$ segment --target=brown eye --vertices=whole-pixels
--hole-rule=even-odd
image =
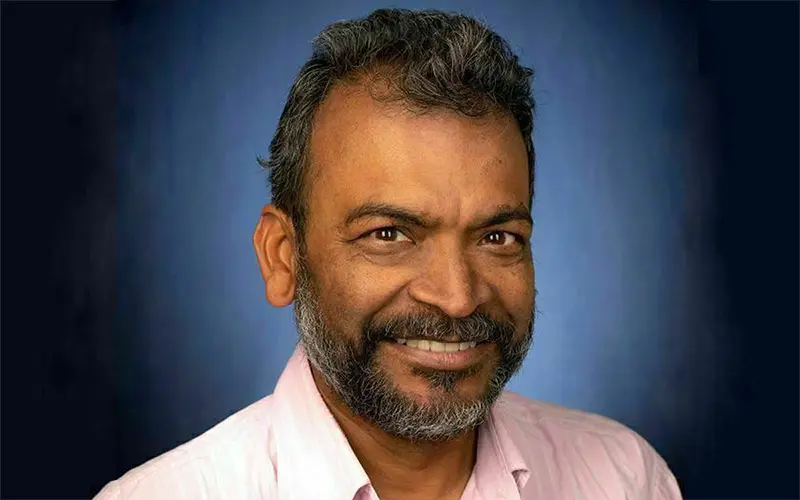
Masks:
[[[367,236],[372,236],[376,239],[380,241],[387,242],[395,242],[399,241],[408,240],[409,238],[404,235],[398,228],[394,227],[384,227],[371,232]]]
[[[518,242],[518,238],[513,234],[506,231],[493,231],[487,235],[484,239],[486,243],[493,245],[502,246],[507,246]]]
[[[495,231],[486,236],[486,240],[488,243],[495,244],[503,245],[505,241],[507,235],[503,232]]]

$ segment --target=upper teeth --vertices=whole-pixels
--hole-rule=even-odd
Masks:
[[[396,339],[397,342],[411,347],[423,350],[429,350],[435,352],[451,352],[462,351],[476,346],[476,342],[441,342],[424,340],[402,339]]]

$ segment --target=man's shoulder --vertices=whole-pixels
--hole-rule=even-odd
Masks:
[[[530,445],[521,448],[520,452],[528,455],[529,464],[537,461],[531,450],[536,449],[539,455],[546,449],[545,455],[551,457],[561,471],[574,471],[583,467],[599,477],[616,477],[631,491],[659,491],[657,498],[681,498],[677,483],[662,458],[650,444],[638,433],[624,424],[601,415],[528,398],[507,390],[498,401],[498,415],[507,432],[515,442]],[[574,461],[580,456],[580,464]]]
[[[566,436],[576,437],[588,434],[612,436],[639,436],[633,430],[619,422],[601,415],[534,399],[509,391],[505,391],[498,401],[498,408],[504,419],[510,420],[522,430],[534,427],[546,427],[561,432]]]
[[[636,432],[622,423],[601,415],[589,412],[529,398],[506,390],[498,402],[498,412],[507,426],[526,437],[536,440],[544,439],[558,447],[569,447],[579,444],[584,447],[593,443],[600,445],[614,441],[619,448],[629,456],[640,456],[643,450],[649,452],[650,448],[646,441]]]
[[[94,500],[159,500],[163,499],[216,498],[218,492],[230,493],[241,491],[237,498],[247,498],[247,492],[253,492],[255,487],[269,489],[274,482],[274,442],[272,438],[271,420],[273,397],[267,396],[223,420],[199,436],[132,469],[118,479],[107,484],[96,496]]]

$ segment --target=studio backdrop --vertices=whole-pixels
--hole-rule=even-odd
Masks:
[[[127,470],[190,439],[271,392],[297,342],[292,308],[275,309],[267,303],[251,240],[262,206],[270,202],[267,176],[256,160],[265,156],[294,77],[311,53],[311,39],[330,22],[364,16],[379,7],[434,8],[477,16],[506,39],[525,65],[534,68],[536,176],[532,246],[539,294],[533,348],[509,389],[533,398],[601,414],[624,423],[644,436],[669,463],[687,498],[794,498],[798,493],[797,2],[704,2],[697,3],[620,0],[454,1],[192,1],[120,2],[2,2],[3,136],[2,497],[87,497]]]
[[[701,435],[720,393],[717,379],[727,360],[723,341],[725,325],[715,321],[714,263],[708,251],[714,194],[707,181],[713,159],[708,91],[698,79],[696,46],[682,35],[679,13],[636,2],[434,2],[399,2],[398,7],[456,10],[478,17],[506,38],[525,64],[535,69],[534,94],[537,102],[534,137],[538,158],[533,251],[537,271],[538,315],[532,352],[510,389],[529,396],[610,416],[638,430],[669,458],[680,452],[676,444]],[[291,84],[311,50],[311,40],[327,23],[369,14],[380,2],[305,2],[169,3],[139,14],[125,33],[119,83],[118,174],[119,328],[124,329],[122,392],[126,434],[120,445],[132,464],[173,446],[271,391],[297,341],[292,310],[268,306],[250,238],[263,205],[270,201],[266,175],[255,160],[266,153]]]

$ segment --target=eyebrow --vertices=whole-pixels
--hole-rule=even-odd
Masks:
[[[521,203],[515,206],[509,205],[499,205],[493,214],[483,219],[478,220],[470,229],[480,229],[513,221],[521,221],[533,226],[533,220],[529,209]]]
[[[440,223],[428,213],[412,210],[399,206],[386,203],[372,202],[366,202],[348,211],[344,226],[346,227],[364,218],[379,217],[387,218],[426,229],[432,229]],[[521,221],[533,226],[533,221],[529,209],[521,203],[515,206],[506,204],[498,205],[493,213],[476,221],[470,225],[469,230],[476,230],[513,221]]]

